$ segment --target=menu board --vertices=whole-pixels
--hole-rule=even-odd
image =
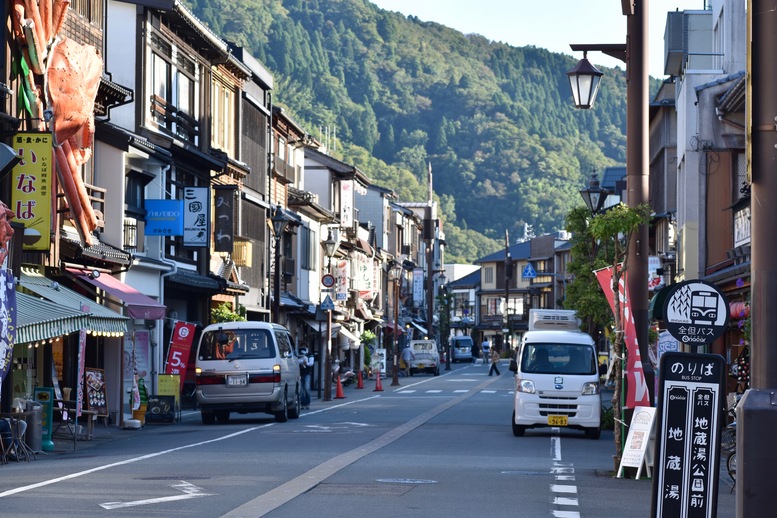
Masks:
[[[108,417],[108,411],[104,370],[100,369],[86,368],[85,374],[86,401],[88,410],[96,411],[96,416]]]
[[[145,418],[147,423],[155,422],[158,423],[173,423],[175,420],[175,400],[174,396],[150,395],[148,399],[148,406]]]
[[[181,420],[180,412],[181,408],[180,403],[180,374],[159,374],[157,382],[158,390],[158,395],[163,396],[171,396],[174,398],[175,412],[178,420]]]

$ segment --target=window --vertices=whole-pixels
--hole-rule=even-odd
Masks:
[[[302,269],[311,270],[315,269],[317,262],[316,251],[318,250],[316,233],[307,227],[300,227],[300,248],[299,252],[300,268]]]
[[[234,143],[235,143],[235,91],[218,78],[214,77],[212,92],[212,146],[226,152],[232,156],[235,155]]]
[[[198,64],[188,56],[193,52],[186,48],[181,48],[163,39],[162,35],[152,29],[149,39],[150,52],[150,110],[149,114],[150,122],[158,128],[175,135],[197,145],[198,125],[198,96],[197,92]]]
[[[279,136],[278,141],[277,157],[281,160],[285,160],[286,158],[286,142],[287,142],[285,138]]]
[[[486,266],[483,270],[483,283],[486,284],[493,284],[494,282],[494,270],[493,266]]]

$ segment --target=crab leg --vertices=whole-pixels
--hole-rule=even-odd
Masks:
[[[58,177],[63,189],[67,203],[73,217],[75,225],[83,242],[89,246],[93,244],[91,233],[87,231],[88,228],[82,206],[78,201],[78,193],[69,170],[69,166],[61,145],[54,148],[56,161]]]
[[[39,7],[43,33],[45,39],[44,43],[47,47],[53,36],[51,32],[52,30],[52,10],[53,8],[51,0],[40,0]]]
[[[88,193],[81,177],[71,145],[69,141],[65,141],[61,147],[64,153],[69,172],[77,192],[78,200],[81,205],[87,227],[89,231],[93,231],[97,226],[97,219],[90,202]]]
[[[61,29],[66,17],[68,9],[70,5],[70,0],[53,0],[52,21],[52,37],[56,36]]]
[[[34,44],[35,50],[38,55],[39,62],[42,66],[46,58],[47,52],[47,41],[38,5],[36,0],[25,0],[25,14],[27,18],[32,20],[35,34],[35,40]],[[29,34],[28,37],[28,44],[29,42]]]

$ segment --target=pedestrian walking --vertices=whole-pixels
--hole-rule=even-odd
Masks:
[[[311,401],[310,386],[315,359],[312,355],[308,355],[308,349],[302,346],[299,350],[299,355],[298,357],[300,372],[302,390],[300,403],[303,409],[308,409]]]
[[[403,364],[403,371],[405,376],[411,376],[410,367],[411,361],[415,359],[415,357],[411,347],[407,345],[403,350],[401,354],[401,360]]]
[[[490,362],[489,363],[490,353],[490,343],[488,339],[484,337],[484,339],[481,345],[483,360],[483,364],[487,366]]]
[[[500,375],[500,371],[498,369],[498,363],[501,358],[500,354],[494,346],[491,351],[491,365],[488,376],[491,376],[495,371],[497,376]]]

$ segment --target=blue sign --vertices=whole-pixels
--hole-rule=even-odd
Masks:
[[[525,278],[536,278],[537,276],[536,270],[534,268],[531,263],[527,263],[522,272],[522,277]]]
[[[321,305],[321,309],[325,311],[330,311],[334,310],[334,303],[332,299],[328,294],[325,299],[322,303]]]
[[[145,208],[147,212],[145,219],[146,223],[144,231],[144,235],[160,236],[179,236],[183,235],[183,200],[147,199],[145,202]]]

